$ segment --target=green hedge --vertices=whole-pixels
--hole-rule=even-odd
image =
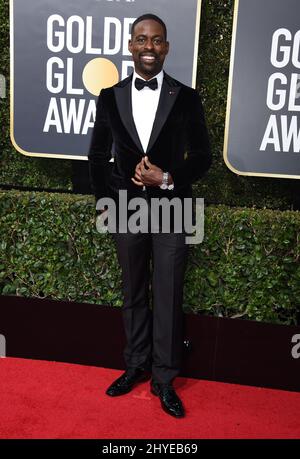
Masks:
[[[184,299],[184,309],[191,312],[228,317],[242,317],[247,319],[287,324],[296,323],[300,297],[300,212],[249,209],[245,208],[229,208],[223,205],[205,207],[205,238],[203,244],[190,246],[189,264],[186,276]],[[67,300],[120,306],[122,302],[120,272],[111,235],[100,235],[95,228],[94,199],[86,196],[11,191],[0,193],[0,294]]]
[[[254,178],[236,175],[227,169],[222,157],[230,53],[233,5],[234,0],[202,0],[202,9],[199,46],[199,68],[197,86],[203,97],[213,150],[214,162],[209,174],[195,186],[195,193],[199,196],[205,196],[210,202],[236,206],[251,206],[285,209],[290,209],[299,195],[300,185],[298,180],[262,178]],[[10,143],[8,129],[9,109],[9,99],[1,102],[0,113],[2,130],[0,164],[0,184],[8,184],[71,190],[71,162],[67,160],[42,159],[25,157],[15,152]],[[0,0],[0,37],[1,61],[0,70],[8,79],[9,73],[9,43],[8,0]]]

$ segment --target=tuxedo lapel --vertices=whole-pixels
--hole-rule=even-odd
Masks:
[[[132,109],[131,85],[132,81],[132,74],[131,76],[122,81],[114,87],[114,92],[117,105],[121,119],[125,127],[132,138],[132,139],[140,151],[143,152],[143,148],[140,141],[133,118]]]
[[[178,95],[181,88],[177,83],[177,82],[170,77],[165,73],[158,106],[154,122],[146,153],[147,154],[154,144],[160,133],[162,128],[166,121],[173,107]]]
[[[177,81],[173,79],[165,73],[158,106],[146,153],[151,149],[158,137],[173,107],[181,88]],[[133,118],[132,107],[131,86],[132,88],[132,75],[114,86],[114,92],[117,106],[122,122],[136,145],[141,152],[144,152]]]

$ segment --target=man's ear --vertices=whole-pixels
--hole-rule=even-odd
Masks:
[[[128,44],[128,49],[131,54],[132,52],[132,41],[133,40],[129,39]]]

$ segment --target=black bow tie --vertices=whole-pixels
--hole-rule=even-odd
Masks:
[[[139,78],[136,78],[135,81],[135,86],[138,91],[139,91],[145,87],[147,86],[148,87],[153,90],[157,89],[158,87],[157,77],[150,80],[143,80]]]

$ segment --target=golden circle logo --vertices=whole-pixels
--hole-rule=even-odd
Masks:
[[[95,58],[87,63],[83,71],[82,77],[85,87],[89,92],[95,96],[98,96],[102,88],[106,88],[118,83],[119,79],[119,74],[117,69],[115,65],[109,60],[105,58]]]

